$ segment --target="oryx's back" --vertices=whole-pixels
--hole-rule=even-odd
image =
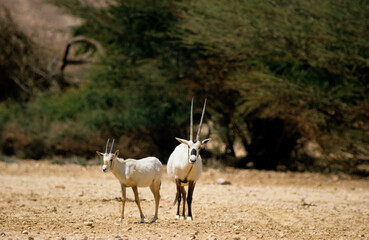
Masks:
[[[155,157],[149,157],[137,160],[133,159],[126,159],[126,169],[125,167],[126,175],[126,180],[127,186],[131,186],[131,183],[136,183],[140,187],[145,187],[150,185],[154,181],[160,181],[163,167],[161,162]]]
[[[136,165],[139,170],[143,172],[153,171],[161,174],[163,166],[159,159],[155,157],[148,157],[141,159],[132,161],[136,161]]]

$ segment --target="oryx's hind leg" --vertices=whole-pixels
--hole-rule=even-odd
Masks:
[[[150,187],[150,189],[152,192],[154,196],[155,202],[155,213],[154,217],[151,222],[151,223],[155,222],[158,218],[158,210],[160,199],[160,191],[161,181],[154,181]]]

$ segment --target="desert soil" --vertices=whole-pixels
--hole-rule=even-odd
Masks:
[[[219,170],[206,169],[195,187],[193,206],[194,221],[175,220],[175,208],[172,204],[175,196],[175,186],[164,172],[162,182],[159,220],[152,224],[148,223],[154,214],[154,203],[152,194],[148,188],[139,188],[142,208],[147,218],[146,223],[139,223],[139,215],[131,189],[127,192],[129,200],[126,204],[125,219],[118,225],[120,210],[120,185],[111,173],[102,173],[101,166],[55,165],[47,161],[18,161],[14,163],[0,162],[0,239],[369,239],[369,179],[357,179],[347,175],[339,174],[299,173],[249,170],[240,170],[229,168]],[[230,181],[231,185],[221,185],[216,182],[220,178]]]

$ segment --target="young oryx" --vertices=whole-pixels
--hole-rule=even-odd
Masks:
[[[107,152],[109,143],[109,138],[106,145],[105,153],[103,153],[96,151],[98,155],[103,156],[104,163],[102,169],[104,173],[110,170],[119,181],[121,185],[122,197],[122,205],[120,222],[124,217],[124,210],[126,199],[126,187],[132,187],[134,194],[136,203],[140,212],[141,222],[142,224],[144,221],[144,215],[141,209],[137,187],[147,187],[149,186],[154,196],[155,202],[155,215],[151,222],[155,222],[158,218],[158,209],[160,198],[160,191],[162,170],[163,168],[161,163],[156,157],[149,157],[138,160],[132,159],[126,159],[118,158],[119,150],[112,154],[113,144],[114,146],[114,139],[109,153]]]
[[[191,207],[192,201],[192,197],[196,182],[199,178],[201,174],[202,170],[202,160],[199,154],[200,150],[210,139],[206,139],[200,142],[199,138],[205,110],[206,104],[206,98],[205,100],[202,112],[202,114],[197,134],[195,140],[193,140],[193,97],[192,99],[191,105],[190,128],[190,140],[186,140],[178,138],[176,138],[181,144],[177,146],[170,156],[167,165],[167,172],[170,178],[175,181],[177,189],[176,198],[177,203],[178,201],[176,218],[179,219],[180,217],[180,209],[181,195],[183,199],[183,216],[185,219],[185,213],[186,191],[184,186],[188,185],[188,194],[187,199],[188,209],[188,213],[187,220],[193,220]]]

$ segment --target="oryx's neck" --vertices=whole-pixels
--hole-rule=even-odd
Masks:
[[[190,165],[189,160],[190,154],[188,146],[185,144],[181,143],[178,147],[179,147],[179,150],[181,158],[180,158],[183,165]]]
[[[125,165],[126,164],[124,159],[122,158],[115,158],[112,163],[111,170],[112,171],[114,175],[119,174],[120,174],[124,173]]]

